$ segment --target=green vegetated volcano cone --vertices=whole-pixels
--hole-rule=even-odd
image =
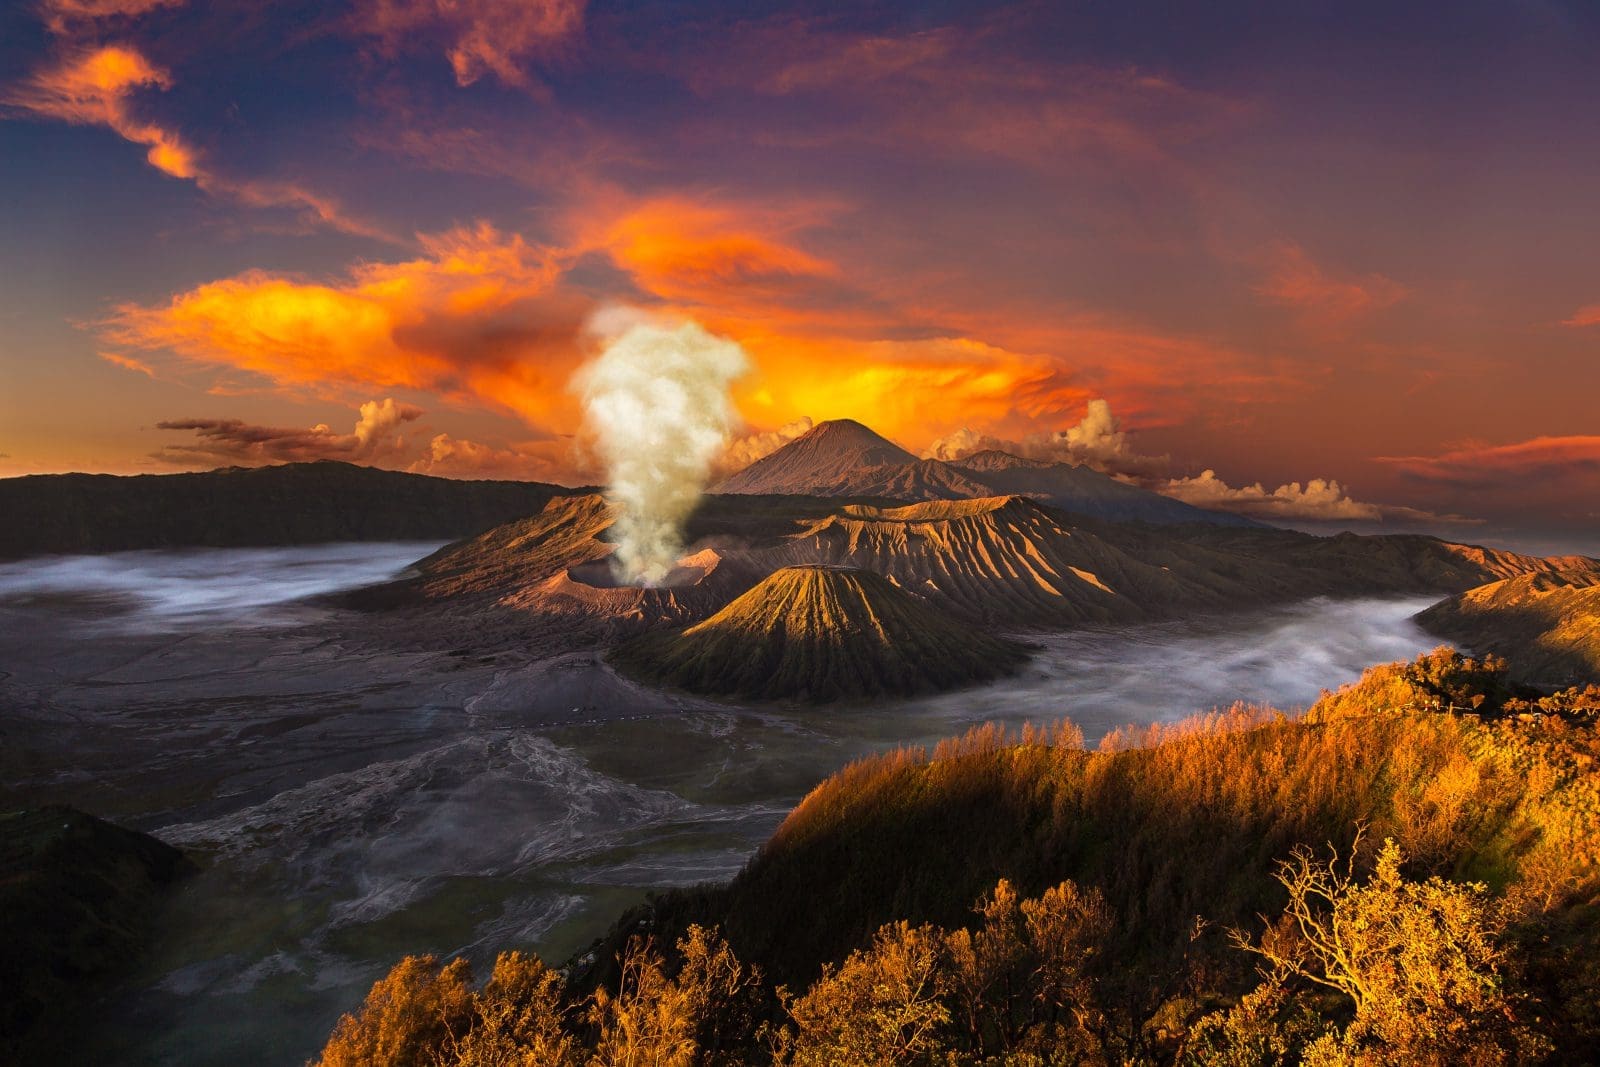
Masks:
[[[711,695],[763,700],[794,699],[818,702],[921,693],[974,684],[1011,672],[1027,658],[1022,644],[977,633],[879,575],[868,571],[797,565],[778,570],[709,619],[686,629],[652,633],[618,648],[611,657],[621,669],[645,681]]]

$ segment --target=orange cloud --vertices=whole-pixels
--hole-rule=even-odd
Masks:
[[[160,8],[180,6],[185,0],[45,0],[39,6],[40,15],[53,34],[62,35],[69,33],[74,25],[112,19],[133,19]]]
[[[426,453],[406,468],[412,472],[452,478],[501,479],[574,482],[574,471],[592,475],[569,440],[562,439],[525,442],[502,447],[456,438],[442,432],[432,438]]]
[[[1591,304],[1580,308],[1568,319],[1562,321],[1562,325],[1578,328],[1600,325],[1600,304]]]
[[[1047,357],[1017,353],[968,337],[862,341],[847,338],[759,333],[733,334],[757,362],[757,374],[738,390],[742,409],[757,422],[798,419],[812,412],[819,418],[853,417],[898,440],[921,443],[970,422],[999,425],[1057,419],[1065,412],[1082,406],[1089,394]]]
[[[141,89],[169,89],[173,82],[168,72],[152,64],[136,50],[125,46],[108,46],[69,54],[59,65],[41,70],[4,98],[6,103],[34,114],[74,124],[107,126],[128,141],[147,147],[147,161],[163,173],[190,180],[197,176],[195,153],[176,133],[134,116],[130,98]]]
[[[156,377],[155,370],[148,364],[138,359],[122,354],[114,352],[99,352],[99,357],[107,362],[124,369],[143,374],[148,377]]]
[[[980,297],[965,305],[924,307],[875,293],[834,260],[801,245],[840,209],[820,202],[750,206],[686,194],[634,200],[616,193],[590,197],[572,211],[563,246],[535,246],[486,226],[419,238],[425,255],[405,262],[359,264],[341,278],[316,280],[256,271],[202,285],[158,306],[123,306],[106,326],[106,335],[128,353],[167,350],[190,364],[237,371],[288,390],[320,396],[402,389],[433,392],[453,401],[511,410],[535,425],[570,429],[577,418],[561,386],[578,361],[578,328],[592,305],[567,272],[598,255],[611,261],[660,314],[685,316],[743,345],[758,369],[736,388],[741,411],[753,425],[771,427],[813,418],[854,417],[915,446],[968,426],[1014,438],[1047,434],[1075,420],[1111,380],[1118,405],[1148,425],[1147,411],[1169,418],[1191,414],[1193,380],[1242,392],[1282,384],[1282,374],[1214,343],[1081,316],[1062,319]],[[248,379],[220,383],[237,391]]]
[[[1478,489],[1515,487],[1573,477],[1595,479],[1600,473],[1600,436],[1588,435],[1544,436],[1504,445],[1476,445],[1460,448],[1434,456],[1379,457],[1379,461],[1391,465],[1410,477],[1421,481],[1465,489]]]
[[[57,65],[43,68],[4,97],[4,103],[27,113],[79,125],[104,125],[128,141],[146,147],[149,165],[172,177],[191,181],[209,194],[229,196],[250,207],[292,209],[345,232],[392,241],[391,237],[378,228],[348,216],[332,198],[316,195],[293,182],[262,179],[232,179],[206,166],[200,152],[175,131],[135,113],[134,97],[144,90],[167,90],[174,84],[172,76],[129,45],[110,45],[69,52]],[[130,4],[125,14],[137,13]]]
[[[247,465],[329,459],[378,463],[398,457],[409,447],[400,427],[423,416],[421,408],[387,399],[362,403],[355,428],[348,434],[339,434],[322,423],[307,429],[269,427],[249,424],[237,419],[200,418],[158,421],[157,429],[193,432],[197,438],[195,444],[166,446],[151,456],[163,462],[185,466],[225,463]]]
[[[512,411],[533,422],[549,418],[566,408],[561,384],[576,359],[575,339],[588,302],[554,287],[561,270],[552,253],[486,225],[418,238],[426,255],[406,262],[359,264],[345,278],[323,283],[254,271],[200,286],[157,306],[122,305],[105,325],[106,338],[128,348],[174,353],[191,364],[239,370],[288,390],[322,395],[372,389],[411,389]]]
[[[530,87],[532,83],[525,66],[532,57],[552,54],[582,30],[586,0],[365,0],[353,14],[353,25],[359,32],[377,39],[383,52],[393,57],[414,40],[447,41],[445,52],[459,85],[469,86],[487,74],[510,86]]]
[[[1367,313],[1394,305],[1406,297],[1408,289],[1381,274],[1371,274],[1358,278],[1335,278],[1314,262],[1302,247],[1291,242],[1281,242],[1270,251],[1271,268],[1268,276],[1254,291],[1272,302],[1300,310],[1310,318],[1328,324],[1337,324]]]
[[[751,228],[751,221],[727,209],[676,198],[663,198],[642,203],[611,223],[601,239],[613,259],[649,291],[666,299],[709,303],[736,287],[769,295],[786,293],[796,280],[832,279],[838,275],[837,267]]]

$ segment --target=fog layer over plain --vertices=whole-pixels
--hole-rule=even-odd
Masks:
[[[589,655],[392,651],[366,638],[363,617],[304,606],[294,599],[387,578],[433,546],[359,545],[47,559],[0,567],[0,798],[7,806],[60,800],[158,835],[203,857],[207,868],[180,891],[153,957],[99,1030],[118,1063],[299,1063],[315,1052],[334,1023],[401,954],[468,952],[483,966],[496,948],[522,946],[557,960],[582,947],[650,889],[730,877],[810,786],[852,759],[899,744],[930,744],[990,718],[1015,725],[1073,717],[1093,742],[1116,725],[1167,720],[1240,699],[1297,707],[1376,662],[1407,658],[1436,643],[1408,621],[1429,599],[1317,601],[1269,611],[1134,628],[1026,636],[1042,648],[1020,675],[993,687],[910,701],[803,710],[739,708],[648,691],[618,678]]]
[[[440,546],[436,541],[318,545],[310,547],[129,552],[98,556],[54,556],[0,564],[0,606],[46,605],[102,616],[105,624],[132,634],[217,624],[234,626],[291,622],[298,613],[269,611],[314,596],[384,581]]]

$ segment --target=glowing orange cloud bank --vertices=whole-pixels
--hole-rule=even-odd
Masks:
[[[1545,436],[1503,445],[1477,445],[1460,448],[1434,456],[1383,457],[1382,461],[1419,480],[1468,489],[1507,488],[1532,479],[1561,479],[1585,475],[1600,484],[1600,436],[1574,435],[1570,436]]]
[[[840,267],[793,244],[786,231],[796,223],[684,199],[631,203],[584,229],[567,247],[538,246],[485,225],[418,237],[423,255],[402,262],[359,264],[341,278],[319,281],[255,271],[198,286],[159,306],[121,305],[105,327],[105,338],[120,348],[106,357],[131,367],[132,351],[176,354],[184,364],[244,372],[260,384],[315,396],[350,396],[395,388],[437,394],[457,403],[507,410],[542,430],[570,431],[578,420],[562,384],[580,359],[581,324],[598,301],[571,281],[573,264],[597,253],[625,272],[648,302],[666,313],[684,315],[740,342],[758,361],[758,373],[739,389],[741,408],[754,427],[777,427],[814,415],[861,418],[888,433],[918,443],[973,420],[989,424],[1051,424],[1079,408],[1091,395],[1051,356],[1023,354],[963,335],[882,339],[905,328],[906,314],[853,287]],[[225,389],[247,387],[249,379],[226,381]]]
[[[284,389],[322,396],[386,389],[409,389],[514,412],[532,423],[559,417],[568,405],[561,386],[576,358],[575,339],[588,303],[555,287],[560,271],[551,254],[485,225],[422,238],[423,256],[407,262],[357,265],[342,280],[320,283],[255,271],[199,286],[157,307],[122,305],[107,325],[106,338],[127,347],[175,353],[189,363],[240,370]]]
[[[130,47],[108,46],[71,54],[57,66],[40,71],[6,97],[6,102],[35,114],[75,124],[106,125],[128,141],[148,147],[147,158],[151,165],[174,178],[193,179],[197,174],[194,151],[173,132],[136,117],[130,98],[141,89],[168,89],[172,83],[171,76]]]

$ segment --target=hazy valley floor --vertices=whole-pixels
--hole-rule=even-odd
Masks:
[[[410,952],[465,953],[484,963],[498,949],[521,945],[556,960],[583,946],[650,889],[729,878],[813,784],[852,759],[902,743],[930,744],[978,722],[1077,721],[1091,742],[1119,724],[1167,720],[1238,699],[1298,707],[1377,662],[1408,658],[1436,643],[1409,620],[1432,599],[1317,601],[1263,612],[1141,627],[1028,636],[1042,648],[1017,677],[983,689],[853,709],[745,709],[655,693],[622,680],[587,654],[542,658],[532,652],[472,653],[469,633],[455,650],[387,652],[364,632],[362,617],[310,608],[293,599],[386,577],[431,547],[359,545],[256,552],[147,553],[0,566],[0,805],[65,801],[210,858],[178,895],[153,958],[103,1022],[101,1037],[119,1063],[301,1063],[398,957]]]

